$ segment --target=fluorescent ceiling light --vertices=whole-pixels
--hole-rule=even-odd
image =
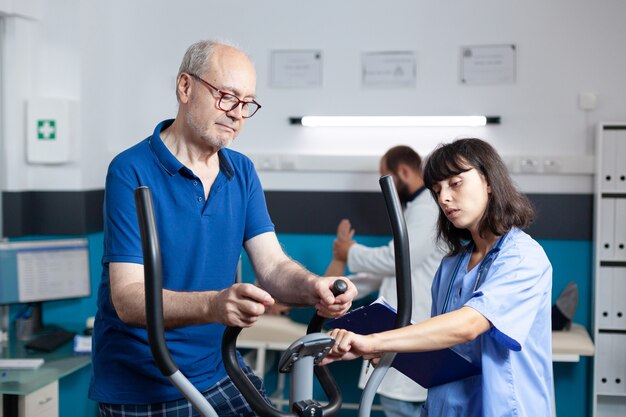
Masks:
[[[302,116],[304,117],[290,119],[291,124],[300,124],[307,127],[460,127],[458,126],[471,127],[484,126],[487,124],[500,124],[500,116]]]

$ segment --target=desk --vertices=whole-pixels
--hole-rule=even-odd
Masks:
[[[573,323],[570,330],[556,331],[552,331],[552,344],[553,362],[579,362],[581,356],[593,356],[594,352],[594,345],[589,334],[583,326]]]
[[[552,332],[552,362],[580,362],[580,356],[593,356],[595,349],[590,336],[584,327],[574,322],[569,330],[555,331]],[[556,417],[556,407],[553,386],[552,411],[552,416]]]
[[[54,417],[58,416],[58,380],[90,364],[91,360],[90,355],[74,355],[73,350],[73,345],[70,341],[53,352],[47,353],[30,352],[25,349],[22,342],[13,341],[7,346],[3,346],[0,356],[4,358],[43,358],[45,363],[37,369],[4,369],[0,370],[0,393],[3,397],[1,417],[23,417],[39,416]],[[34,411],[29,411],[29,407],[35,407]]]

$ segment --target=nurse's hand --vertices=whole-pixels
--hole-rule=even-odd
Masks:
[[[327,356],[322,360],[321,365],[325,365],[338,360],[351,360],[363,356],[364,359],[377,361],[381,353],[376,350],[375,335],[360,335],[344,329],[334,329],[328,334],[335,340],[335,344]]]

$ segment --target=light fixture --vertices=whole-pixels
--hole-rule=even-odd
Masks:
[[[484,126],[488,124],[500,124],[500,116],[304,116],[290,118],[290,123],[310,127],[475,127]]]

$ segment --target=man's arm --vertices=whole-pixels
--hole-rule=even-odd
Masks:
[[[393,239],[387,245],[376,247],[370,247],[356,243],[350,246],[346,253],[346,257],[348,266],[352,272],[364,272],[381,276],[395,276],[395,257]]]
[[[169,329],[189,325],[217,322],[232,326],[249,327],[264,313],[267,306],[271,306],[274,302],[273,298],[265,291],[251,284],[236,284],[221,291],[183,292],[167,290],[163,290],[163,299],[164,321],[165,327]],[[146,325],[144,279],[144,268],[142,264],[126,263],[109,263],[109,271],[112,303],[120,319],[126,323],[142,327]]]
[[[323,276],[339,276],[344,274],[347,266],[347,253],[351,245],[355,243],[353,239],[355,232],[351,225],[349,219],[342,219],[338,225],[337,229],[336,238],[333,244],[333,256]]]
[[[355,232],[351,225],[349,219],[342,219],[338,225],[337,230],[336,238],[333,243],[333,257],[326,270],[323,276],[334,276],[343,275],[347,267],[347,263],[348,253],[351,247],[356,243],[353,239]],[[379,290],[383,281],[384,276],[364,272],[360,272],[349,277],[355,285],[358,291],[358,298],[361,298]]]
[[[324,276],[340,276],[344,274],[345,274],[346,266],[347,266],[345,261],[342,261],[335,258],[333,258],[327,267],[326,272],[325,270]]]
[[[259,284],[271,294],[278,301],[292,305],[313,305],[319,310],[320,314],[326,317],[337,317],[345,313],[349,308],[357,292],[355,287],[347,278],[334,276],[320,277],[310,272],[286,255],[282,249],[274,232],[268,232],[256,236],[245,242],[244,246],[255,270]],[[334,281],[339,278],[345,280],[348,285],[348,291],[335,298],[330,289]]]
[[[373,247],[369,247],[359,244],[353,239],[355,232],[348,219],[342,219],[337,228],[337,236],[333,243],[333,259],[326,274],[337,271],[343,262],[344,267],[349,266],[352,272],[365,273],[372,277],[376,276],[382,277],[395,275],[395,259],[392,239],[387,246]]]

